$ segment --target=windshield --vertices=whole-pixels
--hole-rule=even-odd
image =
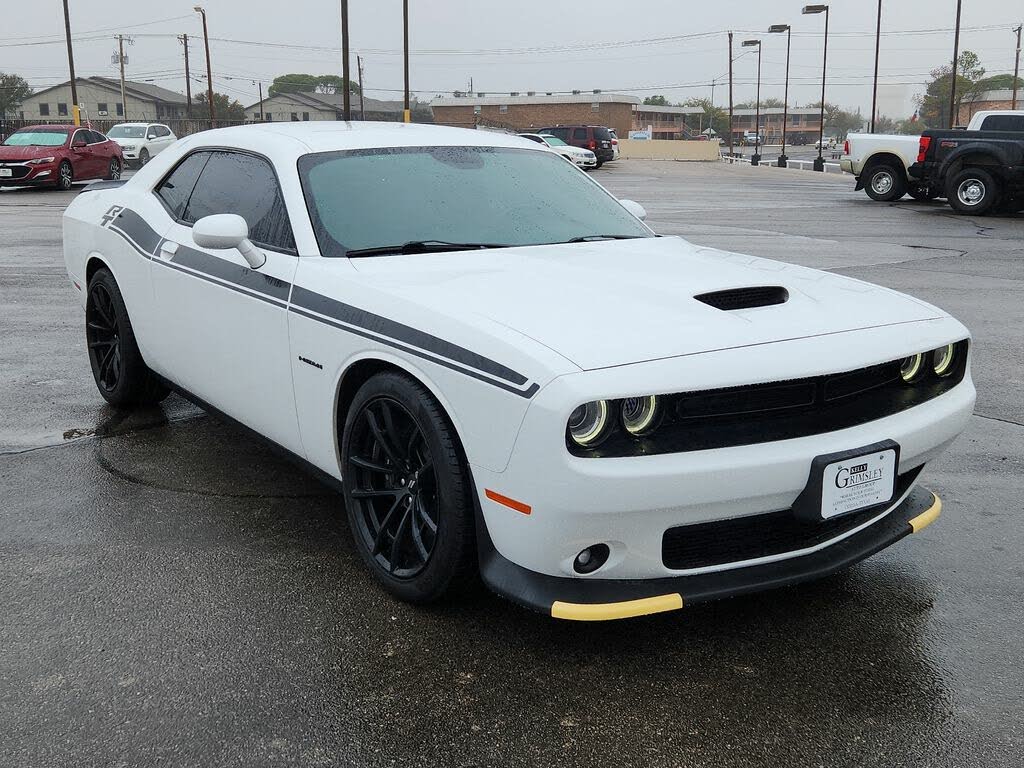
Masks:
[[[654,235],[594,181],[556,154],[528,149],[444,146],[340,151],[301,156],[298,165],[305,197],[322,255],[343,256],[349,251],[383,248],[421,241],[441,241],[448,244],[477,243],[506,246],[518,246],[560,243],[584,237],[649,237]]]
[[[139,126],[119,125],[111,128],[107,133],[108,138],[144,138],[146,131],[145,126]]]
[[[542,137],[546,143],[550,146],[567,146],[567,143],[556,137],[548,135],[543,135]]]
[[[67,132],[62,130],[28,129],[22,129],[12,134],[2,143],[6,146],[62,146],[67,140]]]

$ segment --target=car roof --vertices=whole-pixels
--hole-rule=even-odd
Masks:
[[[288,151],[297,155],[340,150],[427,146],[466,146],[524,148],[543,152],[535,142],[514,135],[490,131],[411,123],[389,122],[300,121],[302,122],[258,123],[211,130],[194,134],[186,140],[191,147],[208,146],[233,146],[267,152],[271,150]]]
[[[129,126],[127,127],[146,127],[152,125],[159,125],[163,126],[165,124],[153,122],[121,122],[123,123],[118,123],[111,127]]]
[[[68,133],[84,126],[79,126],[59,124],[39,124],[26,126],[18,130],[45,130],[55,132],[63,132]]]

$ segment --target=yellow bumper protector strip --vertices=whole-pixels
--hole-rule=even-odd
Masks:
[[[909,522],[913,533],[918,533],[936,520],[939,516],[941,511],[942,505],[941,499],[933,493],[933,504],[923,513],[911,519]]]
[[[551,616],[555,618],[580,621],[596,621],[620,619],[680,609],[683,607],[683,598],[679,593],[663,595],[621,602],[592,604],[584,604],[555,601],[551,608]]]

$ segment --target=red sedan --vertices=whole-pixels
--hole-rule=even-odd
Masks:
[[[95,179],[120,179],[123,162],[121,147],[99,132],[88,128],[62,125],[41,125],[22,128],[9,136],[0,147],[0,187],[11,186],[46,185],[68,190],[74,182]]]

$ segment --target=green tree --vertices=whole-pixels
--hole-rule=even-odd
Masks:
[[[316,75],[304,73],[291,73],[276,77],[272,82],[268,90],[269,96],[285,93],[316,93],[330,94],[341,92],[344,86],[344,79],[336,75]],[[349,82],[349,91],[358,93],[359,89],[357,83]]]
[[[826,101],[824,106],[825,120],[824,132],[826,136],[835,136],[842,139],[850,132],[860,130],[864,123],[864,118],[857,112],[851,112]],[[806,105],[809,108],[820,108],[821,102],[817,101]]]
[[[761,99],[760,106],[762,109],[771,108],[782,108],[785,106],[783,101],[780,99],[772,97],[768,97]],[[734,104],[734,109],[756,109],[758,103],[756,101],[747,101]]]
[[[215,119],[219,121],[243,121],[246,116],[244,105],[227,95],[214,92]],[[208,98],[204,91],[194,98],[192,112],[194,119],[209,119]]]
[[[658,106],[670,106],[669,102],[664,95],[647,96],[643,101],[643,105]]]
[[[5,118],[8,112],[14,113],[21,104],[31,95],[32,91],[27,82],[21,76],[14,74],[0,73],[0,119]]]
[[[952,69],[950,65],[944,65],[931,71],[932,80],[928,83],[924,94],[917,97],[916,101],[919,107],[919,113],[923,122],[933,127],[948,127],[950,123],[949,103],[952,80]],[[984,83],[985,68],[981,66],[978,55],[968,49],[958,56],[955,102],[954,110],[958,115],[963,101],[969,101],[988,87],[979,87],[979,83]]]
[[[975,83],[975,88],[978,92],[982,92],[990,90],[1008,90],[1013,88],[1013,76],[1010,74],[1001,74],[988,77],[983,77]],[[1024,88],[1024,78],[1018,77],[1017,82],[1018,89]]]
[[[718,136],[727,139],[729,131],[728,110],[714,105],[709,98],[695,98],[686,99],[682,106],[699,107],[704,110],[704,117],[696,120],[697,125],[690,125],[691,129],[696,133],[698,129],[705,130],[710,126]]]

